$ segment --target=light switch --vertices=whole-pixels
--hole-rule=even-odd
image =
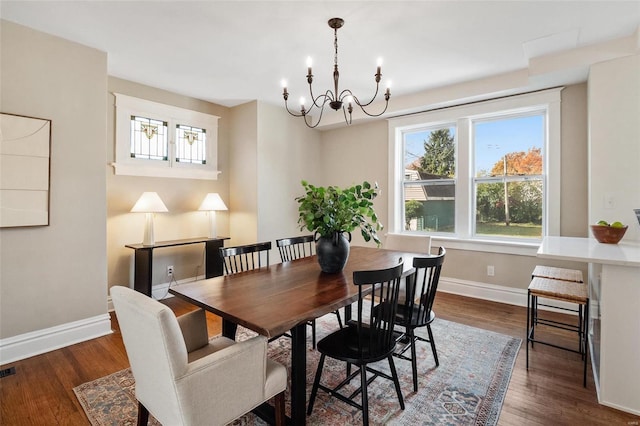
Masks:
[[[615,198],[613,194],[609,193],[608,193],[604,195],[604,206],[602,206],[606,209],[611,209],[615,208]]]

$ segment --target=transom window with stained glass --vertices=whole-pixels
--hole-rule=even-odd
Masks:
[[[115,148],[115,160],[112,164],[117,175],[146,176],[215,180],[220,172],[217,168],[217,130],[219,117],[210,114],[146,100],[114,92],[116,109]]]
[[[180,124],[176,126],[176,162],[198,164],[206,164],[206,129]]]
[[[159,120],[138,116],[131,116],[131,145],[130,154],[132,158],[168,161],[168,136],[167,131],[168,125],[166,121]]]

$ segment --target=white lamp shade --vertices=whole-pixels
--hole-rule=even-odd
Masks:
[[[153,221],[153,213],[160,212],[168,212],[168,210],[156,192],[144,192],[140,197],[131,210],[131,212],[137,212],[146,213],[145,224],[145,228],[143,241],[143,245],[150,246],[155,245]]]
[[[156,192],[144,192],[140,197],[131,210],[131,212],[142,212],[146,213],[161,212],[168,212],[167,208],[160,198]]]
[[[221,198],[218,193],[208,193],[202,202],[198,210],[205,211],[210,211],[229,210],[225,204]]]

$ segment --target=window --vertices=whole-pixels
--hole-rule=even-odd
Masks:
[[[468,242],[472,244],[526,245],[539,242],[544,235],[559,235],[560,131],[560,88],[538,92],[443,109],[390,120],[390,192],[389,231],[397,233],[427,233],[435,237]]]
[[[545,109],[522,116],[493,118],[482,120],[472,120],[472,141],[474,149],[474,176],[473,181],[475,202],[474,207],[474,236],[508,237],[540,240],[543,234],[542,225],[544,198],[543,148],[545,144]]]
[[[409,131],[403,134],[404,170],[403,190],[404,218],[405,230],[416,231],[455,232],[455,189],[456,185],[455,164],[455,126],[442,126],[434,128],[428,128]]]
[[[219,117],[194,111],[144,100],[116,93],[116,161],[113,165],[116,174],[128,175],[206,179],[217,179],[217,121]]]

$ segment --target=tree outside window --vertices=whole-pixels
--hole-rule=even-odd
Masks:
[[[543,197],[543,162],[542,147],[544,143],[544,114],[538,113],[527,117],[504,118],[474,123],[476,155],[476,176],[474,180],[476,203],[475,235],[490,235],[525,238],[540,238],[542,234]],[[501,155],[488,171],[483,167],[489,159]],[[526,145],[530,145],[524,150],[518,150]]]
[[[450,233],[455,231],[455,169],[456,165],[455,150],[455,126],[437,128],[415,131],[405,134],[405,152],[404,211],[405,229],[413,231],[432,231]]]

